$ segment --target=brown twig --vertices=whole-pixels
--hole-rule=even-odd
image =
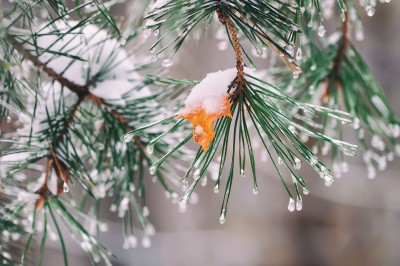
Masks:
[[[336,86],[340,89],[342,88],[342,82],[340,76],[341,65],[342,61],[346,54],[346,52],[351,42],[350,31],[350,23],[348,11],[346,11],[345,14],[345,20],[343,21],[342,28],[342,35],[340,45],[337,51],[333,64],[332,72],[333,78],[336,82]],[[323,96],[322,99],[325,103],[329,98],[330,93],[331,91],[331,85],[328,81],[327,83],[327,87]]]
[[[240,43],[237,34],[236,30],[233,25],[229,18],[226,18],[223,13],[221,9],[218,9],[217,12],[218,17],[220,22],[227,27],[232,39],[233,44],[236,58],[237,77],[236,81],[239,86],[237,87],[239,88],[244,80],[244,68],[242,54]]]
[[[68,177],[66,176],[64,171],[68,172],[61,164],[57,158],[55,150],[64,136],[68,133],[68,130],[73,122],[77,112],[80,106],[85,99],[91,100],[95,104],[104,108],[109,111],[111,115],[121,123],[127,130],[134,130],[128,124],[127,120],[115,110],[103,99],[89,92],[89,88],[95,83],[95,79],[88,80],[85,85],[79,85],[61,75],[44,63],[39,60],[39,58],[33,55],[20,43],[11,34],[7,34],[6,36],[8,40],[18,52],[22,54],[24,58],[32,62],[35,67],[42,70],[51,78],[78,95],[78,100],[74,105],[68,118],[65,123],[63,128],[59,133],[59,134],[50,148],[51,156],[53,158],[56,165],[56,169],[60,176],[63,182],[68,183]],[[37,209],[41,207],[48,193],[47,181],[50,170],[53,164],[53,160],[49,157],[46,170],[46,178],[44,184],[37,192],[40,196],[36,203],[36,207]],[[146,152],[145,144],[142,142],[139,136],[135,136],[134,139],[138,145],[142,152]]]

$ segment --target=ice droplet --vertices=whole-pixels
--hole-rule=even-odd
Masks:
[[[153,54],[151,58],[151,62],[155,63],[156,61],[157,63],[158,57],[158,56],[159,55]]]
[[[320,37],[324,37],[326,33],[326,30],[324,26],[322,25],[320,25],[318,29],[318,34]]]
[[[173,65],[172,60],[171,60],[167,58],[166,60],[165,58],[162,62],[162,67],[163,67],[167,68],[172,66]]]
[[[253,194],[256,195],[258,194],[258,188],[256,185],[253,189]]]
[[[145,248],[149,248],[151,245],[151,241],[150,237],[145,235],[144,237],[143,235],[142,242],[142,246]]]
[[[148,144],[146,148],[146,150],[148,154],[152,154],[154,151],[154,144]]]
[[[371,17],[375,14],[375,8],[372,6],[370,5],[366,7],[366,11],[368,16]]]
[[[123,138],[124,142],[128,143],[131,142],[134,136],[135,135],[128,134],[130,135],[125,135]]]
[[[154,165],[150,167],[149,171],[151,175],[155,175],[156,171],[157,171],[157,167]]]
[[[67,193],[68,191],[69,193],[69,187],[67,183],[65,182],[64,181],[63,188],[63,192]]]
[[[142,213],[144,217],[148,217],[150,213],[149,208],[146,206],[144,206],[142,210]]]
[[[302,61],[303,56],[302,49],[303,48],[299,47],[296,53],[296,60],[300,61],[301,59]]]
[[[289,200],[288,209],[291,213],[292,212],[294,211],[296,206],[295,202],[291,197]]]
[[[196,181],[197,180],[200,178],[200,169],[198,169],[194,172],[193,177]]]
[[[295,164],[294,168],[298,170],[299,169],[301,168],[301,160],[297,158],[295,158]]]
[[[225,209],[223,209],[221,215],[219,219],[220,223],[220,224],[224,224],[225,222]]]
[[[303,204],[301,199],[297,201],[296,204],[296,209],[297,211],[301,211],[303,207]]]
[[[325,181],[325,185],[329,187],[330,186],[332,185],[334,180],[332,176],[328,175],[327,175],[324,177]]]
[[[240,175],[243,177],[245,177],[245,173],[244,169],[240,169]]]

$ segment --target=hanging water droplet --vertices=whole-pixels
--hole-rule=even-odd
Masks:
[[[173,65],[172,60],[171,60],[167,58],[166,60],[165,58],[162,62],[162,67],[163,67],[167,68],[172,66]]]
[[[299,47],[296,54],[296,60],[300,61],[301,59],[302,61],[303,56],[302,49],[303,48]]]
[[[143,31],[143,36],[146,40],[151,34],[151,29],[147,28],[146,27]]]
[[[367,168],[368,172],[368,179],[374,179],[376,176],[376,170],[374,166],[370,165],[369,164]]]
[[[241,169],[240,170],[240,175],[243,177],[245,177],[245,172],[243,168]]]
[[[217,183],[214,188],[214,193],[219,193],[219,186]]]
[[[149,208],[146,206],[144,206],[142,210],[142,213],[144,217],[148,217],[150,213]]]
[[[297,201],[296,204],[296,209],[297,211],[301,211],[303,207],[303,204],[301,199]]]
[[[256,186],[254,187],[253,188],[253,194],[256,195],[258,194],[258,187]]]
[[[63,192],[67,193],[68,191],[69,193],[69,187],[67,183],[65,182],[64,181],[63,188]]]
[[[329,187],[330,186],[332,185],[334,181],[333,177],[329,175],[325,175],[324,180],[325,178],[325,185]]]
[[[375,13],[375,8],[372,6],[370,5],[366,7],[366,11],[368,16],[372,17]]]
[[[125,135],[123,138],[124,142],[128,143],[131,142],[134,136],[135,135],[130,134],[129,135]]]
[[[7,116],[6,121],[7,124],[11,123],[12,119],[10,116]]]
[[[324,26],[322,25],[320,25],[318,29],[318,34],[320,37],[324,37],[326,33],[326,30]]]
[[[295,80],[299,78],[299,72],[295,71],[293,73],[293,79],[295,79]]]
[[[281,157],[278,157],[278,164],[281,165],[283,164],[283,161]]]
[[[288,209],[291,213],[292,212],[294,211],[296,206],[294,205],[296,205],[294,200],[291,198],[289,200]]]
[[[304,195],[308,195],[309,193],[309,191],[305,188],[303,186],[303,193]]]
[[[181,183],[182,183],[182,187],[185,191],[186,190],[188,186],[188,181],[186,177],[185,179],[183,179]]]
[[[152,154],[154,151],[154,144],[148,144],[146,148],[146,150],[148,154]]]
[[[159,55],[153,54],[151,58],[151,62],[155,63],[156,61],[157,63],[158,57],[158,56]]]
[[[155,175],[156,174],[157,168],[155,165],[152,165],[149,170],[149,171],[151,175]]]
[[[297,158],[295,158],[295,167],[294,165],[295,169],[300,169],[301,167],[301,160]]]
[[[160,30],[159,29],[155,29],[153,32],[154,36],[158,36],[160,32]]]
[[[151,245],[151,241],[150,237],[149,237],[145,235],[144,237],[143,235],[142,242],[142,246],[145,248],[149,248]]]
[[[225,222],[225,209],[223,209],[221,215],[219,219],[220,223],[220,224],[224,224]]]
[[[197,180],[200,178],[200,169],[198,169],[194,172],[193,177],[196,181]]]

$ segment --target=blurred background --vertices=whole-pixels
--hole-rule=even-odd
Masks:
[[[303,173],[310,186],[310,194],[303,197],[303,211],[290,213],[287,209],[288,197],[280,181],[276,178],[271,164],[258,162],[259,194],[253,195],[251,177],[235,177],[227,219],[224,225],[219,224],[219,212],[223,193],[214,194],[212,182],[198,189],[199,203],[189,207],[185,214],[179,213],[177,206],[165,199],[164,192],[159,184],[152,184],[149,177],[148,202],[150,218],[158,233],[152,238],[152,247],[144,248],[139,245],[136,249],[123,250],[122,246],[123,238],[121,225],[117,222],[116,214],[105,211],[109,221],[109,232],[101,234],[100,241],[114,251],[119,259],[113,261],[113,265],[158,265],[162,266],[199,265],[265,266],[274,265],[400,265],[400,159],[388,164],[388,170],[379,173],[375,180],[369,180],[361,158],[349,158],[350,171],[335,182],[332,187],[327,188],[316,173],[304,167]],[[400,72],[400,2],[395,0],[388,4],[379,4],[374,17],[364,17],[365,41],[356,44],[385,91],[396,113],[400,115],[400,92],[399,88]],[[192,41],[184,45],[170,70],[170,76],[191,79],[201,79],[206,73],[232,67],[234,58],[231,49],[220,51],[213,34],[207,34],[198,41]],[[91,265],[79,246],[70,241],[68,245],[70,265]],[[62,254],[57,242],[49,241],[47,247],[44,265],[54,265],[61,261]],[[129,8],[120,5],[115,11],[119,15],[131,12]],[[352,142],[352,135],[350,131],[347,139]]]

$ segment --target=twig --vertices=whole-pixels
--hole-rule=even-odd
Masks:
[[[332,72],[333,78],[336,82],[336,86],[340,89],[342,88],[342,82],[340,76],[341,65],[342,61],[346,54],[346,52],[349,46],[351,41],[350,32],[350,23],[348,11],[346,11],[345,14],[345,20],[343,21],[342,28],[342,33],[341,42],[336,54],[333,64]],[[328,81],[327,83],[327,87],[323,96],[322,97],[322,101],[325,102],[329,99],[329,97],[331,90],[331,85]]]

